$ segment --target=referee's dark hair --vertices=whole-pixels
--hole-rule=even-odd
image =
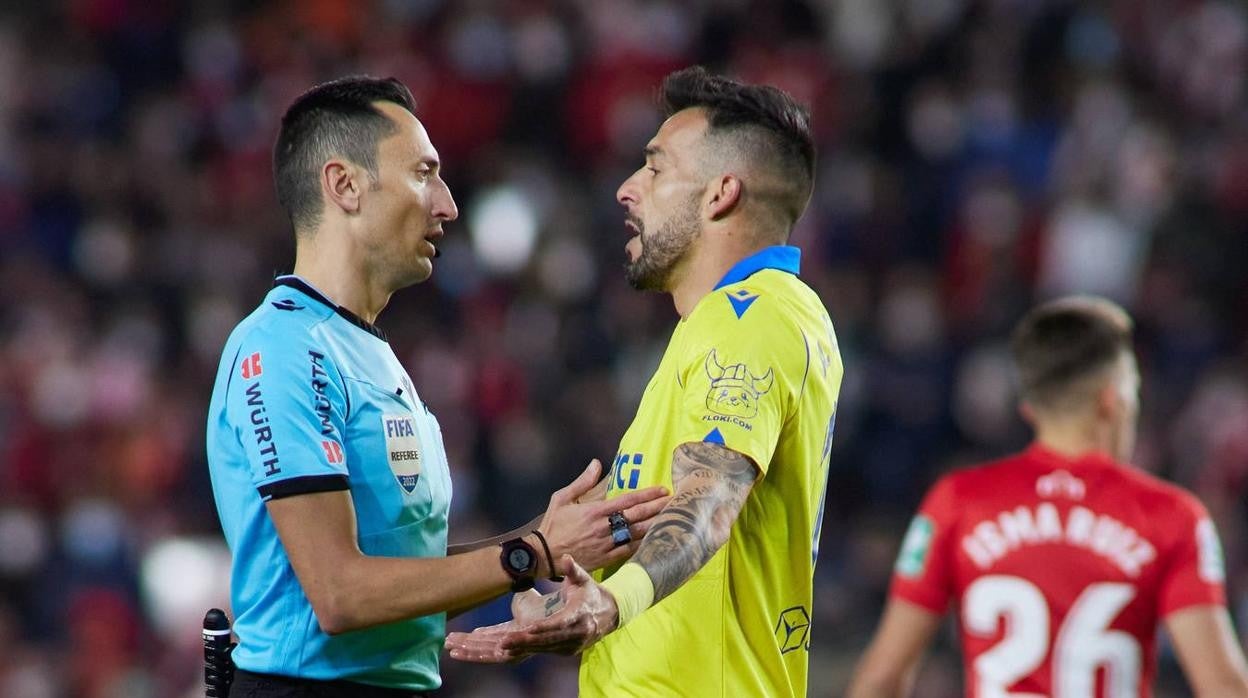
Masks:
[[[1071,296],[1044,303],[1028,313],[1015,328],[1011,340],[1011,349],[1017,367],[1022,400],[1038,408],[1050,410],[1074,407],[1089,394],[1080,388],[1096,389],[1093,380],[1132,351],[1132,320],[1124,309],[1109,300],[1091,296]]]
[[[787,93],[773,86],[745,84],[726,77],[711,74],[702,66],[694,66],[670,74],[664,79],[661,89],[661,104],[666,117],[688,108],[700,107],[706,110],[708,125],[707,137],[714,140],[712,148],[736,150],[742,160],[765,168],[776,186],[764,192],[765,202],[785,222],[784,231],[789,231],[805,210],[813,189],[816,149],[810,127],[810,117],[808,109]]]
[[[297,233],[304,233],[318,226],[322,205],[319,176],[322,165],[331,157],[342,157],[365,169],[375,182],[378,173],[377,142],[398,131],[397,125],[374,106],[376,102],[393,102],[415,114],[416,103],[409,89],[397,79],[362,76],[348,76],[315,86],[296,99],[284,114],[273,152],[273,172],[278,201],[287,214]]]

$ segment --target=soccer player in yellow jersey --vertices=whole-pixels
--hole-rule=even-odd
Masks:
[[[815,153],[806,109],[774,87],[743,84],[692,68],[669,75],[661,92],[668,117],[645,150],[645,164],[620,187],[617,197],[627,210],[629,279],[636,288],[670,293],[681,317],[658,369],[647,386],[634,421],[622,439],[606,485],[608,498],[660,483],[674,492],[631,560],[598,583],[567,558],[562,561],[569,579],[549,598],[518,596],[515,621],[448,638],[452,658],[488,662],[509,661],[534,652],[581,653],[581,696],[794,696],[806,694],[813,576],[842,365],[832,324],[818,296],[798,278],[800,251],[784,244],[811,197]]]

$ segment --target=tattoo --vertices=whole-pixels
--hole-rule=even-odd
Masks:
[[[703,443],[686,443],[676,449],[672,465],[674,496],[655,520],[633,559],[647,571],[654,585],[656,602],[670,594],[701,568],[728,539],[733,524],[757,476],[757,469],[747,457],[717,444]]]
[[[562,588],[557,592],[550,595],[545,599],[544,612],[544,617],[550,617],[562,609],[566,605]]]

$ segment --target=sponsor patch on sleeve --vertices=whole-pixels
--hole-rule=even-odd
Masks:
[[[1198,553],[1198,573],[1203,582],[1213,584],[1223,583],[1225,579],[1225,569],[1223,553],[1217,533],[1212,521],[1206,518],[1198,522],[1195,531]]]
[[[258,378],[262,373],[261,352],[256,352],[244,357],[240,365],[240,375],[245,380],[249,380],[253,378]]]
[[[923,571],[930,549],[935,530],[934,524],[927,516],[920,514],[913,518],[902,543],[895,567],[897,573],[902,577],[911,578],[919,576]]]

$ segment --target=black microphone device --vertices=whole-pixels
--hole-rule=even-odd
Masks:
[[[204,662],[205,698],[228,698],[234,675],[234,666],[230,655],[235,645],[231,639],[231,628],[228,616],[222,609],[213,608],[209,610],[205,616],[203,624]]]

